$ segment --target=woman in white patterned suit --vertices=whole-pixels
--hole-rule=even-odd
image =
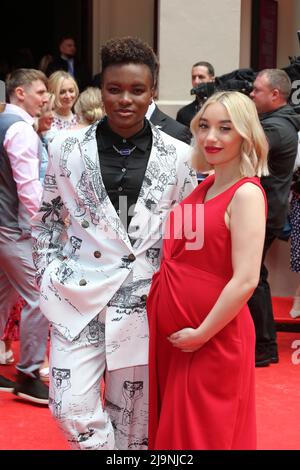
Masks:
[[[102,49],[102,96],[107,116],[93,125],[79,130],[66,132],[56,137],[50,147],[49,163],[44,185],[43,203],[38,214],[33,220],[34,254],[41,294],[41,309],[52,324],[50,364],[50,407],[73,446],[82,449],[147,449],[148,395],[148,330],[145,306],[152,275],[159,266],[164,226],[169,210],[193,190],[197,183],[189,164],[190,147],[157,129],[144,118],[153,96],[153,86],[157,60],[151,48],[137,38],[128,38],[110,40]],[[103,405],[100,398],[101,379],[105,375],[105,399]],[[59,395],[59,414],[55,398]]]

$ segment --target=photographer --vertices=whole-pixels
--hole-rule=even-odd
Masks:
[[[191,90],[191,94],[196,96],[199,110],[208,98],[218,91],[236,91],[240,92],[249,96],[253,89],[253,83],[256,77],[256,73],[252,69],[246,68],[240,68],[242,69],[237,69],[231,72],[215,78],[213,82],[208,82],[200,83],[195,87]]]
[[[255,361],[257,367],[267,366],[271,363],[278,363],[278,355],[275,324],[273,314],[271,294],[267,278],[268,272],[264,264],[265,257],[274,240],[281,235],[286,220],[288,208],[288,200],[292,179],[294,165],[297,153],[298,141],[298,131],[300,127],[300,117],[288,103],[291,90],[291,82],[285,71],[278,69],[266,69],[259,72],[255,80],[253,90],[250,95],[255,104],[269,144],[268,163],[270,175],[261,179],[261,183],[266,193],[268,204],[268,214],[264,249],[259,284],[248,303],[255,326],[256,334],[256,348]]]
[[[192,87],[191,94],[193,94],[193,90],[203,83],[215,82],[215,75],[214,68],[209,62],[203,61],[195,63],[192,67]],[[190,123],[193,118],[201,106],[198,99],[197,94],[194,101],[178,110],[176,120],[181,123],[190,128]]]

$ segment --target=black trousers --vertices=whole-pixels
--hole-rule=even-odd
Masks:
[[[271,352],[271,354],[277,354],[276,328],[273,313],[271,293],[269,284],[267,279],[268,277],[268,271],[264,263],[266,255],[273,242],[276,238],[276,236],[271,230],[267,228],[266,233],[262,259],[259,283],[248,303],[249,309],[254,322],[256,334],[256,349],[265,349]]]

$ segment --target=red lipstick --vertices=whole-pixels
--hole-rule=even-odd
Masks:
[[[217,153],[221,151],[223,149],[219,147],[209,146],[205,146],[205,151],[208,153]]]

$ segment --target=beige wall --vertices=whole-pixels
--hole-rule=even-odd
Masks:
[[[300,30],[300,0],[277,0],[278,4],[278,30],[277,53],[277,67],[283,67],[289,64],[289,56],[300,56],[300,48],[297,37],[297,30]]]
[[[288,65],[289,61],[288,56],[293,54],[294,47],[292,31],[294,27],[294,10],[295,2],[292,0],[278,0],[278,28],[277,51],[277,67],[282,67]]]
[[[192,64],[200,60],[205,60],[211,62],[215,68],[216,75],[220,75],[239,67],[240,57],[241,0],[191,0],[186,1],[178,0],[160,0],[159,19],[158,31],[159,31],[158,51],[161,67],[159,85],[159,104],[164,111],[175,117],[178,109],[193,99],[190,94],[191,84],[191,70]]]
[[[251,40],[251,30],[252,8],[252,2],[249,0],[241,0],[241,12],[240,35],[240,57],[239,68],[249,68],[251,59],[251,46],[250,48]]]
[[[191,65],[200,60],[206,60],[213,63],[217,76],[239,67],[240,41],[240,0],[189,0],[184,2],[180,0],[160,0],[159,27],[159,55],[161,66],[160,76],[159,95],[160,100],[190,100],[189,91],[191,87]]]
[[[100,68],[100,56],[99,54],[101,46],[109,39],[115,37],[120,37],[130,35],[139,37],[153,46],[154,36],[154,0],[93,0],[93,69],[94,73],[98,73]]]

